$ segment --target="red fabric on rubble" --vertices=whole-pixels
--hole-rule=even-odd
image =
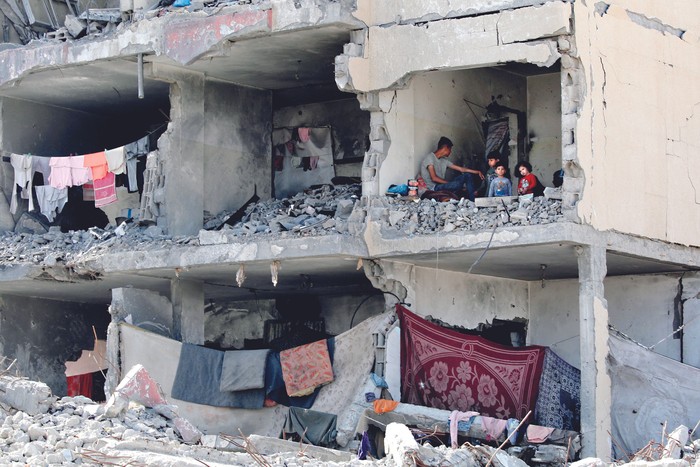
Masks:
[[[93,375],[90,373],[66,377],[67,385],[67,396],[73,397],[81,395],[92,399]]]
[[[533,346],[515,348],[499,345],[478,336],[465,335],[426,321],[402,306],[396,305],[401,327],[401,356],[402,402],[450,410],[468,411],[475,410],[484,415],[500,418],[521,418],[535,406],[542,369],[545,347]]]

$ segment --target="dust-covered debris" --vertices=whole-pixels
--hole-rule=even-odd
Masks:
[[[408,235],[416,235],[443,232],[479,230],[491,228],[495,225],[535,225],[552,223],[564,220],[561,201],[542,197],[528,198],[523,197],[513,199],[493,207],[477,207],[475,203],[466,199],[439,202],[427,199],[420,200],[385,198],[380,206],[373,205],[374,209],[379,207],[382,212],[380,220],[384,232]]]
[[[250,205],[246,210],[241,220],[232,226],[223,223],[233,213],[223,212],[216,216],[205,219],[204,229],[215,229],[223,224],[223,230],[230,236],[244,236],[269,233],[278,234],[282,237],[291,236],[312,236],[339,233],[353,233],[349,228],[350,218],[361,191],[360,184],[335,186],[327,185],[314,189],[306,190],[288,198],[266,200]]]

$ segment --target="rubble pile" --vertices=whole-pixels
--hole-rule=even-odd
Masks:
[[[212,229],[222,225],[227,234],[234,236],[245,236],[258,233],[269,233],[282,234],[283,237],[289,234],[311,236],[338,233],[353,233],[349,226],[354,207],[361,191],[360,184],[333,186],[327,185],[314,189],[306,190],[289,198],[265,200],[248,206],[241,220],[233,225],[223,224],[232,213],[224,212],[213,218],[205,219],[204,229]]]
[[[388,232],[392,231],[405,235],[415,235],[443,232],[447,233],[457,230],[477,230],[493,228],[494,224],[515,226],[553,223],[563,220],[561,201],[544,197],[526,198],[509,197],[500,204],[492,202],[493,206],[479,207],[473,202],[466,199],[438,202],[434,200],[408,200],[404,198],[386,198],[382,220],[383,229]],[[489,200],[501,200],[498,198],[485,198]]]
[[[22,263],[31,263],[46,266],[53,266],[60,262],[68,264],[98,256],[106,252],[133,251],[142,248],[168,248],[174,245],[197,244],[197,236],[171,237],[163,234],[162,229],[156,226],[145,227],[132,224],[122,223],[117,227],[109,226],[105,229],[94,228],[84,231],[72,231],[64,234],[58,226],[53,226],[45,233],[7,232],[0,236],[0,265]]]

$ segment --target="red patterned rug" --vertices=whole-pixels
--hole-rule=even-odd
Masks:
[[[480,337],[462,334],[426,321],[400,305],[396,305],[401,327],[401,352],[402,402],[444,409],[465,411],[473,410],[485,415],[503,419],[512,418],[522,418],[530,409],[534,410],[542,369],[545,347],[533,346],[513,348],[497,344]]]

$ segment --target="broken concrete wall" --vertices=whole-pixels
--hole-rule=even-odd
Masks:
[[[330,296],[319,296],[319,300],[321,307],[321,316],[325,319],[326,330],[329,334],[338,335],[350,329],[350,323],[354,327],[365,320],[371,317],[385,312],[385,306],[386,302],[383,295],[377,294],[372,296],[368,295],[360,294],[356,295]]]
[[[210,302],[205,308],[205,343],[211,343],[223,349],[244,349],[246,339],[263,339],[264,320],[278,318],[275,309],[275,300],[260,299],[252,301],[240,301],[225,303]]]
[[[560,73],[554,73],[527,77],[527,129],[531,146],[528,152],[529,160],[535,173],[545,186],[552,186],[552,174],[556,171],[561,169],[562,163],[561,92]]]
[[[93,325],[99,339],[105,339],[110,318],[105,306],[24,297],[10,296],[0,296],[0,355],[17,360],[15,367],[21,374],[35,380],[45,382],[57,396],[66,395],[65,361],[79,359],[82,349],[93,349],[94,343]]]
[[[204,197],[203,204],[204,209],[214,214],[227,210],[236,210],[252,196],[257,185],[257,193],[263,200],[271,196],[271,131],[272,97],[270,92],[247,88],[207,79],[204,84],[203,132],[204,154],[203,180],[196,182],[202,184]]]
[[[455,145],[449,161],[459,165],[471,165],[470,159],[473,155],[477,159],[484,157],[485,143],[481,135],[481,119],[485,113],[484,108],[491,100],[492,96],[504,95],[499,101],[503,105],[524,111],[526,107],[526,80],[516,75],[490,68],[472,70],[439,72],[413,77],[407,89],[383,92],[380,101],[386,103],[383,107],[385,127],[391,141],[386,158],[381,165],[379,187],[381,193],[391,184],[405,184],[409,178],[416,178],[423,156],[435,150],[438,140],[443,135],[449,137]]]
[[[369,113],[360,109],[359,101],[352,99],[313,103],[304,105],[284,107],[274,111],[273,118],[273,128],[294,127],[317,127],[330,125],[333,131],[333,138],[336,176],[360,177],[362,162],[369,136]],[[349,163],[346,161],[357,157],[361,160]]]
[[[492,322],[494,318],[509,320],[517,318],[529,319],[528,282],[469,274],[438,269],[412,266],[404,263],[380,261],[387,277],[399,281],[407,290],[406,302],[411,304],[410,309],[423,316],[428,315],[454,325],[473,328],[482,323]],[[528,332],[528,337],[532,343],[538,343],[531,339]]]
[[[541,4],[547,0],[443,0],[439,1],[403,0],[393,0],[378,2],[371,0],[358,0],[355,16],[369,25],[382,25],[394,23],[411,23],[432,20],[439,18],[445,18],[477,15],[501,10]]]
[[[608,229],[695,246],[700,245],[696,232],[700,226],[700,198],[694,178],[700,169],[697,153],[700,148],[700,87],[692,85],[700,73],[700,64],[697,59],[700,54],[699,30],[700,4],[686,1],[682,7],[672,8],[664,3],[617,0],[605,2],[575,2],[574,9],[577,54],[573,58],[579,61],[585,79],[578,84],[585,99],[579,113],[576,129],[578,162],[586,175],[583,201],[578,208],[580,218],[599,229]],[[625,203],[609,202],[617,197],[625,199]],[[619,183],[622,176],[626,183]]]
[[[544,66],[552,65],[559,57],[555,40],[548,39],[570,32],[571,5],[563,2],[548,2],[541,6],[516,9],[493,14],[422,23],[382,27],[372,26],[367,29],[362,56],[347,56],[345,60],[336,60],[336,65],[344,61],[341,71],[350,78],[344,88],[361,92],[377,91],[403,84],[411,74],[433,70],[443,70],[482,67],[509,62],[526,62]],[[436,19],[441,18],[430,3],[422,3],[425,13]]]
[[[157,221],[170,235],[194,235],[202,228],[204,204],[204,123],[206,119],[204,114],[205,78],[203,74],[183,71],[172,67],[154,67],[154,73],[161,77],[168,77],[172,82],[170,93],[171,109],[169,127],[158,140],[159,152],[164,155],[163,174],[165,181],[163,192],[154,194],[154,200],[163,207]]]
[[[657,275],[607,277],[604,282],[610,322],[614,327],[646,346],[654,346],[655,352],[676,360],[681,360],[681,340],[670,337],[683,320],[690,325],[684,331],[683,343],[694,348],[685,348],[683,360],[690,364],[697,363],[698,343],[700,336],[700,326],[693,327],[692,316],[690,312],[683,318],[678,315],[683,311],[676,306],[681,276],[676,274],[661,274]],[[579,285],[577,280],[546,281],[543,289],[540,282],[530,283],[530,337],[533,343],[550,346],[559,355],[573,365],[579,366]],[[700,285],[694,275],[684,275],[683,297],[695,297],[700,290]],[[695,306],[694,299],[688,305],[688,309]]]

